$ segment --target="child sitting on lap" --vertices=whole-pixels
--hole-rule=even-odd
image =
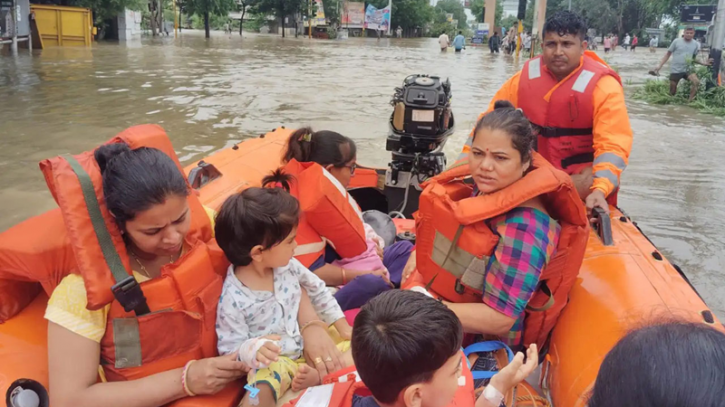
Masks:
[[[381,294],[363,306],[355,320],[352,336],[352,354],[359,377],[373,395],[369,397],[354,396],[352,407],[444,407],[450,405],[459,386],[458,382],[463,362],[461,348],[463,333],[461,323],[454,313],[443,304],[436,300],[418,292],[392,290]],[[511,363],[495,375],[476,403],[476,407],[498,407],[506,393],[514,386],[522,381],[536,368],[539,360],[535,344],[528,349],[528,361],[523,364],[524,356],[519,352]]]
[[[317,313],[327,326],[334,324],[339,331],[350,329],[336,300],[327,290],[323,281],[293,258],[296,231],[299,218],[299,203],[287,191],[287,178],[278,172],[264,181],[282,185],[286,188],[250,188],[226,199],[216,219],[215,234],[218,243],[231,263],[224,284],[218,307],[216,329],[218,337],[218,350],[221,355],[239,352],[239,358],[258,370],[250,372],[248,379],[249,385],[257,385],[259,392],[251,401],[249,392],[242,401],[242,406],[274,407],[278,398],[290,388],[296,391],[321,383],[318,371],[306,365],[302,358],[303,340],[297,320],[302,289],[306,290]],[[349,353],[349,341],[344,341],[337,346],[346,356],[347,364],[352,363]]]

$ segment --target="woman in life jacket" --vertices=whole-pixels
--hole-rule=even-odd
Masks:
[[[160,406],[188,396],[205,396],[206,406],[231,405],[242,389],[227,385],[245,375],[249,368],[232,354],[216,358],[214,323],[221,286],[221,276],[210,259],[206,243],[189,238],[193,225],[200,222],[192,220],[188,183],[174,161],[160,149],[143,147],[132,150],[126,143],[102,145],[89,160],[95,159],[101,172],[105,205],[119,227],[135,279],[140,283],[152,312],[134,318],[115,301],[95,310],[88,309],[88,287],[99,289],[98,285],[79,274],[71,274],[65,277],[51,295],[45,316],[48,321],[48,356],[51,405],[58,407],[104,406],[109,407],[147,407]],[[305,340],[315,344],[310,355],[327,359],[332,346],[326,331],[305,333]],[[300,323],[317,319],[308,296],[302,295]],[[173,301],[175,305],[156,309],[161,301]],[[149,329],[155,321],[162,321],[159,329]],[[184,311],[200,307],[205,311],[200,313]],[[135,335],[120,338],[121,332],[133,333],[135,329]],[[168,265],[171,271],[160,277]]]
[[[474,266],[485,269],[482,280],[482,293],[476,297],[476,302],[460,303],[444,302],[460,319],[465,332],[500,339],[515,351],[523,347],[522,331],[525,310],[530,299],[537,289],[540,276],[556,249],[560,233],[560,224],[549,215],[540,197],[535,197],[506,212],[484,221],[486,227],[492,230],[497,241],[489,258]],[[468,159],[470,174],[475,185],[472,196],[491,194],[518,183],[531,168],[534,137],[531,126],[522,111],[516,109],[507,101],[497,101],[494,110],[481,118],[474,131],[473,142]],[[404,280],[416,269],[416,256],[412,254],[404,272]]]
[[[413,247],[409,242],[398,242],[388,247],[383,247],[383,241],[374,231],[372,227],[362,222],[358,204],[348,195],[349,204],[347,209],[358,213],[357,217],[364,228],[367,249],[362,254],[345,257],[342,253],[341,247],[333,247],[328,243],[326,250],[307,266],[329,286],[345,286],[335,295],[343,310],[357,309],[379,293],[400,285],[403,269]],[[353,140],[333,131],[320,131],[314,132],[309,128],[301,128],[291,135],[283,160],[290,168],[290,162],[315,163],[322,167],[325,173],[331,175],[338,188],[346,189],[355,173],[356,165],[356,146]],[[329,238],[334,232],[323,225],[315,225],[315,232],[324,237],[331,243],[336,243]],[[313,214],[305,213],[306,220],[311,223]],[[301,190],[305,191],[305,185],[298,185]]]

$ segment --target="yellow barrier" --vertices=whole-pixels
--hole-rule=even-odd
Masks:
[[[91,9],[48,5],[31,5],[31,11],[35,13],[35,18],[40,35],[45,46],[91,46],[92,39],[91,34],[93,27]]]

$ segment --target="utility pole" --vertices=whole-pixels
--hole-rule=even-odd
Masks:
[[[12,39],[11,50],[14,55],[17,54],[18,48],[18,40],[17,36],[18,32],[18,15],[20,14],[19,10],[19,6],[17,0],[13,0],[11,11],[11,20],[13,21],[12,28]]]
[[[722,62],[723,43],[725,39],[725,0],[719,0],[717,10],[711,47],[709,57],[715,61],[711,67],[712,71],[712,81],[708,81],[707,88],[709,89],[718,85],[718,78]]]
[[[568,0],[568,10],[571,11],[571,0]]]

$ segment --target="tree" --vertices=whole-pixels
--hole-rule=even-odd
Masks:
[[[93,11],[94,23],[100,25],[106,20],[116,16],[126,8],[139,11],[143,10],[146,6],[146,0],[68,0],[64,5],[87,8],[91,9]]]
[[[241,12],[239,32],[240,36],[242,36],[243,25],[245,14],[246,16],[247,11],[256,12],[256,7],[258,3],[258,0],[238,0],[239,2],[238,4]]]
[[[204,21],[205,35],[206,39],[210,37],[210,15],[226,16],[235,6],[234,0],[181,0],[178,3],[183,11],[189,14],[196,14],[202,16]]]
[[[441,11],[449,14],[453,14],[453,19],[458,21],[457,29],[462,29],[467,27],[467,18],[462,3],[458,0],[440,0],[437,4],[435,8],[437,11]]]
[[[340,7],[342,7],[340,0],[323,0],[323,5],[325,16],[327,20],[330,25],[336,27],[340,22]]]
[[[307,6],[303,7],[303,2],[299,0],[260,0],[256,8],[257,12],[268,15],[273,15],[280,20],[282,29],[282,36],[285,37],[285,18],[298,12],[302,11],[303,16],[307,14]]]
[[[392,16],[391,27],[397,27],[399,26],[405,30],[420,28],[432,21],[434,16],[433,9],[430,5],[428,0],[396,0],[392,2]],[[371,0],[367,3],[377,8],[383,8],[388,6],[388,0]]]
[[[483,16],[485,7],[485,0],[473,0],[471,4],[471,12],[475,17],[477,22],[484,22]],[[496,5],[494,20],[494,29],[501,26],[501,24],[503,13],[503,0],[497,0]]]

